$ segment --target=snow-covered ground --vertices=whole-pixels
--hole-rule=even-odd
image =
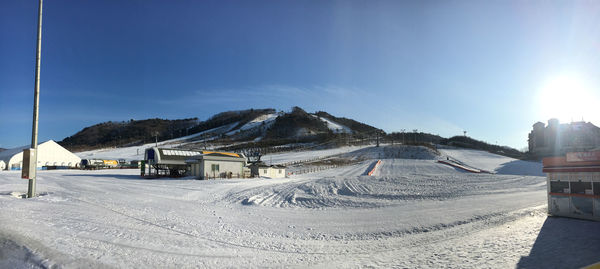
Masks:
[[[541,176],[545,176],[542,172],[542,166],[541,162],[524,161],[479,150],[461,149],[439,149],[439,152],[443,155],[459,161],[467,165],[477,169],[484,170],[500,174],[528,175]]]
[[[110,170],[90,171],[68,170],[40,171],[38,179],[39,198],[17,199],[10,193],[27,191],[27,181],[20,179],[18,172],[0,172],[0,268],[33,268],[57,265],[67,268],[96,267],[160,268],[219,267],[379,267],[480,268],[535,267],[575,268],[600,261],[600,222],[546,217],[546,180],[539,176],[466,173],[436,162],[426,151],[362,148],[334,153],[361,155],[360,161],[352,165],[281,179],[243,179],[198,181],[187,178],[150,180],[139,179],[138,170]],[[323,156],[334,152],[315,151],[296,153],[304,157],[277,155],[278,162]],[[374,176],[364,176],[375,160],[364,156],[383,156]],[[412,159],[397,157],[408,151]]]
[[[318,159],[351,152],[366,148],[370,148],[373,146],[347,146],[335,148],[318,150],[306,151],[294,151],[281,153],[269,154],[262,156],[261,160],[268,164],[282,164],[294,162],[298,162]]]

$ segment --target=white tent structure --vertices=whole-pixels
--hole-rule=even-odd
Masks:
[[[4,161],[0,160],[0,171],[5,169],[6,165]]]
[[[51,139],[38,145],[37,156],[37,167],[40,168],[45,166],[66,167],[76,167],[80,163],[81,159],[77,156],[61,146]],[[0,152],[0,161],[4,161],[7,170],[20,170],[22,166],[23,156],[23,150],[29,147],[25,146],[26,147],[21,147],[7,150]]]

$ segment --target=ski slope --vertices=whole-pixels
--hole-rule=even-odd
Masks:
[[[272,114],[268,114],[262,115],[249,122],[245,124],[241,127],[232,131],[225,133],[228,135],[233,135],[242,131],[244,131],[256,128],[262,127],[267,128],[274,123],[279,114],[276,113],[270,113]]]
[[[442,156],[446,156],[465,164],[476,169],[488,171],[500,174],[524,175],[545,176],[542,172],[542,166],[541,162],[524,161],[479,150],[463,149],[438,149]]]
[[[368,148],[372,148],[372,146],[346,146],[342,147],[327,149],[313,150],[295,151],[282,153],[268,154],[262,156],[261,160],[267,164],[283,164],[295,162],[299,162],[311,160],[315,160],[319,159],[356,151],[361,149]]]
[[[313,115],[314,116],[325,122],[328,128],[329,129],[334,133],[352,133],[352,130],[349,128],[341,124],[335,122],[326,118]]]

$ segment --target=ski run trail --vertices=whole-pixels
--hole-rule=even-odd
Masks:
[[[272,158],[279,163],[330,157],[352,159],[352,164],[281,179],[256,178],[200,181],[190,178],[145,180],[139,177],[138,170],[58,170],[38,172],[38,197],[30,199],[16,198],[27,190],[27,181],[20,179],[20,171],[0,171],[0,268],[206,268],[223,267],[246,268],[265,267],[286,268],[290,267],[345,268],[350,267],[411,268],[578,268],[600,261],[600,222],[548,217],[546,213],[546,183],[539,163],[521,161],[478,151],[455,149],[440,150],[441,156],[426,148],[389,146],[378,147],[359,147],[336,150],[278,154]],[[476,168],[493,172],[478,174],[469,173],[436,162],[450,157]],[[371,177],[366,175],[381,160]]]

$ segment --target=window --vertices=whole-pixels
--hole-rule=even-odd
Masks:
[[[220,171],[219,170],[219,164],[211,164],[211,171],[216,172]]]
[[[590,193],[586,193],[586,190],[589,190],[591,193],[592,186],[591,182],[571,182],[571,193],[580,194],[592,194]]]
[[[564,191],[569,189],[569,182],[559,181],[551,181],[550,184],[550,192],[555,193],[569,193],[568,192]]]
[[[266,174],[267,174],[267,170],[265,168],[263,173]]]
[[[281,175],[282,171],[281,169],[277,170],[279,171],[279,175],[280,173]]]

